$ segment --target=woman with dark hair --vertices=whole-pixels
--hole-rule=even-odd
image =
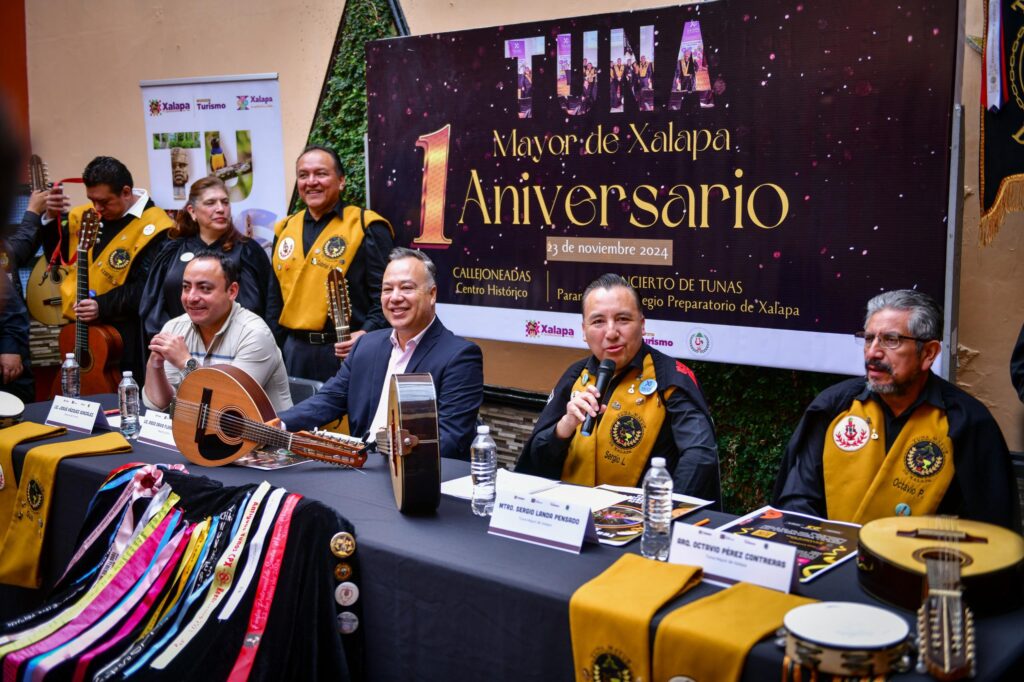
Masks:
[[[222,180],[215,176],[208,176],[193,183],[185,207],[177,213],[175,225],[169,232],[169,238],[158,255],[149,276],[140,306],[140,316],[143,321],[146,342],[159,331],[168,320],[184,313],[181,302],[182,280],[185,267],[196,253],[212,249],[220,251],[238,264],[241,272],[238,303],[258,315],[264,316],[270,278],[272,274],[270,261],[266,253],[258,243],[243,236],[233,226],[227,188]]]

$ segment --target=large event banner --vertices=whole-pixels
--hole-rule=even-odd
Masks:
[[[851,333],[862,328],[865,302],[883,289],[916,288],[944,299],[952,125],[959,5],[945,0],[824,2],[722,0],[717,2],[384,40],[367,45],[370,190],[374,207],[401,229],[401,242],[429,250],[439,268],[439,314],[457,333],[475,337],[583,348],[580,307],[583,288],[603,272],[618,272],[629,279],[642,295],[648,342],[677,357],[860,374],[864,361]]]
[[[180,209],[185,205],[192,183],[208,175],[221,176],[229,189],[235,228],[267,247],[272,243],[274,223],[286,215],[286,204],[279,83],[275,74],[150,81],[140,83],[144,113],[152,198],[157,205],[167,209]]]

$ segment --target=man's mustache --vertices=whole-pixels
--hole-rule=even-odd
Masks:
[[[892,374],[892,369],[891,365],[881,361],[869,361],[865,363],[865,368],[871,370],[877,371],[881,371],[887,373]]]

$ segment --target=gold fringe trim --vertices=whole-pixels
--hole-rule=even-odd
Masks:
[[[987,246],[993,241],[999,230],[1005,217],[1011,212],[1017,212],[1024,211],[1024,174],[1018,174],[1004,178],[991,207],[981,215],[980,220],[979,241],[982,246]]]

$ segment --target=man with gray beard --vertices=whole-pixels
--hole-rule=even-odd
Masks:
[[[879,518],[898,515],[950,514],[1020,530],[1020,516],[1015,479],[1006,443],[994,418],[981,402],[930,371],[941,349],[943,312],[932,298],[913,289],[881,293],[868,302],[864,330],[854,335],[863,348],[866,377],[845,380],[823,391],[807,409],[787,447],[774,491],[774,505],[780,508],[860,524]]]

